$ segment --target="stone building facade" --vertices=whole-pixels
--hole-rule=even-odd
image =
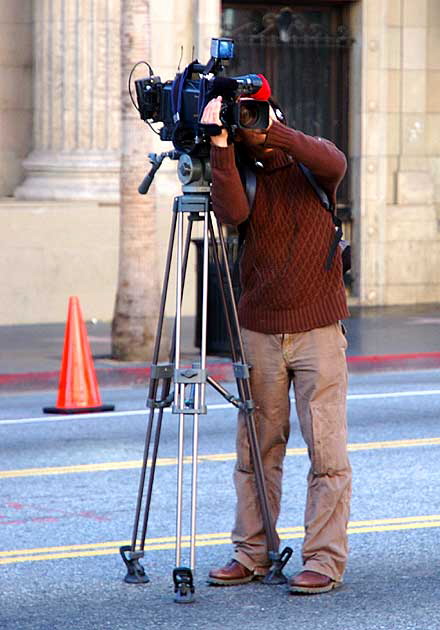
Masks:
[[[68,295],[79,296],[87,317],[111,320],[116,288],[118,253],[120,140],[121,64],[121,0],[2,0],[0,8],[0,231],[1,235],[0,324],[64,321]],[[345,3],[353,42],[350,54],[349,160],[351,172],[352,228],[354,259],[352,303],[364,305],[375,305],[435,302],[440,298],[440,3],[436,0],[358,0]],[[144,4],[148,12],[149,33],[145,33],[145,58],[164,79],[173,77],[182,54],[181,67],[190,61],[193,50],[202,61],[208,59],[210,37],[220,35],[222,4],[217,0],[151,1]],[[164,257],[173,195],[179,192],[174,163],[167,162],[157,176],[154,191],[158,226],[155,244]],[[167,150],[139,120],[139,137],[147,152]],[[188,289],[183,312],[194,312],[194,288]],[[301,4],[329,5],[331,0]]]

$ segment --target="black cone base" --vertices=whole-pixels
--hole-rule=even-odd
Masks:
[[[71,408],[49,407],[44,407],[43,410],[44,413],[62,414],[75,414],[88,413],[109,411],[113,411],[116,407],[113,405],[103,405],[99,406],[89,407]]]

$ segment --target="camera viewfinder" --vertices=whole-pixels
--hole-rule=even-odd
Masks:
[[[211,56],[217,59],[226,60],[232,59],[234,55],[234,41],[229,38],[212,38],[211,43]]]

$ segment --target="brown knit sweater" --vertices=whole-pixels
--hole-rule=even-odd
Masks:
[[[265,146],[276,149],[264,160],[263,166],[257,170],[257,185],[255,198],[251,213],[235,162],[234,145],[224,148],[211,146],[212,186],[213,209],[218,218],[225,224],[238,225],[250,217],[240,268],[242,292],[238,307],[240,324],[251,330],[267,333],[294,333],[328,325],[349,316],[342,276],[341,254],[338,247],[330,271],[325,271],[325,263],[334,234],[334,227],[330,213],[323,208],[316,194],[298,166],[297,161],[308,167],[331,198],[335,201],[337,188],[346,170],[345,155],[330,141],[306,135],[274,121],[268,132]]]

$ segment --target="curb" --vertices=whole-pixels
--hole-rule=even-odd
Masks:
[[[428,353],[409,353],[378,355],[352,356],[347,357],[348,368],[350,372],[379,371],[394,370],[431,369],[440,367],[440,352],[432,352]]]
[[[381,355],[347,356],[348,369],[350,373],[358,373],[374,371],[426,369],[440,368],[440,351],[430,353],[414,353]],[[59,371],[36,372],[5,374],[0,374],[0,393],[32,391],[58,389]],[[95,368],[99,384],[103,387],[122,387],[126,386],[141,387],[147,387],[151,372],[150,366],[143,367],[125,367]],[[234,381],[234,376],[232,364],[228,362],[208,362],[209,375],[214,379],[221,382],[229,382]]]

